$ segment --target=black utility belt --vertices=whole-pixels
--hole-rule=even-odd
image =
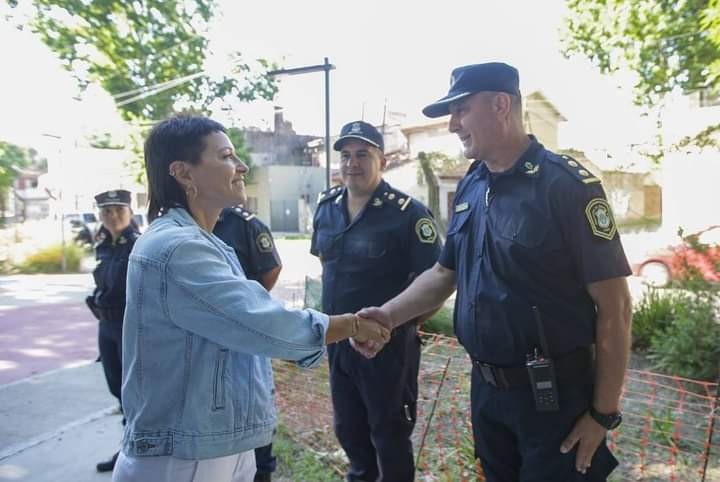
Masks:
[[[594,351],[591,345],[574,351],[562,357],[553,360],[557,380],[571,383],[575,382],[586,381],[588,374],[594,368]],[[531,380],[526,366],[508,367],[498,367],[472,359],[474,370],[475,368],[483,381],[497,388],[510,388],[524,386],[530,386]]]

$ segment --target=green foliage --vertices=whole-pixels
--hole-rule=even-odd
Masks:
[[[444,306],[429,319],[424,322],[421,327],[422,331],[450,336],[454,336],[453,319],[453,310],[448,307]]]
[[[260,97],[270,100],[277,91],[276,83],[264,73],[275,67],[263,59],[249,64],[237,51],[228,62],[228,71],[218,79],[205,74],[204,67],[209,42],[204,34],[216,6],[214,0],[92,0],[34,0],[34,15],[32,27],[52,50],[57,53],[66,68],[73,73],[82,89],[92,82],[99,82],[105,90],[115,97],[117,104],[125,118],[162,119],[175,112],[177,104],[191,106],[200,111],[206,111],[214,100],[231,96],[245,102]]]
[[[25,273],[61,273],[61,268],[62,252],[60,243],[42,249],[27,257],[19,267],[20,272]],[[83,248],[73,243],[66,243],[65,248],[66,264],[67,272],[78,272],[80,268],[80,263],[86,252]]]
[[[695,289],[689,291],[685,290],[672,296],[672,317],[669,324],[664,328],[659,328],[652,334],[649,349],[649,358],[653,361],[655,368],[669,374],[705,380],[716,380],[720,372],[720,320],[718,316],[718,306],[719,298],[717,292],[711,290]],[[664,309],[655,309],[657,313]]]
[[[645,350],[649,348],[653,337],[657,333],[663,333],[671,324],[674,316],[673,311],[674,306],[678,297],[656,288],[650,287],[645,295],[635,307],[633,315],[632,327],[633,349]]]
[[[720,3],[716,0],[690,0],[679,2],[672,0],[569,0],[563,39],[565,55],[580,54],[588,58],[604,73],[612,73],[619,70],[628,69],[636,74],[638,79],[635,88],[637,104],[653,106],[666,94],[676,88],[688,92],[703,88],[718,86],[718,66],[720,62],[720,23],[718,10]],[[712,73],[708,68],[709,64],[716,66]]]

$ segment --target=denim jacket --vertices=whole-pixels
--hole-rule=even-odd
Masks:
[[[289,310],[271,297],[261,285],[246,278],[233,250],[214,235],[202,230],[185,209],[175,208],[156,220],[137,241],[130,256],[127,285],[127,304],[124,322],[122,403],[127,422],[123,439],[123,452],[130,457],[171,455],[182,459],[206,459],[233,454],[269,444],[276,422],[273,379],[269,357],[293,360],[303,367],[314,366],[322,359],[328,316],[311,310]]]

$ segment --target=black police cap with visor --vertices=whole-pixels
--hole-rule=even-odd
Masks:
[[[449,107],[451,103],[482,91],[499,92],[520,96],[519,83],[519,75],[517,69],[507,64],[498,62],[468,65],[456,68],[452,71],[449,91],[446,96],[425,107],[422,111],[427,117],[434,118],[449,115]]]
[[[336,151],[340,151],[347,140],[352,139],[359,139],[379,149],[384,153],[384,142],[382,134],[372,125],[363,121],[354,121],[343,126],[341,130],[340,135],[333,145],[333,149]]]
[[[98,194],[94,197],[97,207],[101,208],[106,206],[117,205],[127,206],[130,207],[131,203],[131,195],[130,191],[121,189],[119,190],[112,190],[103,192]]]

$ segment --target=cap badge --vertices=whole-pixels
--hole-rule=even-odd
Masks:
[[[351,127],[350,133],[361,133],[362,129],[360,124],[356,122],[357,123],[353,123]]]
[[[111,198],[116,198],[117,196],[117,192],[115,191],[108,191],[107,194],[108,197]]]

